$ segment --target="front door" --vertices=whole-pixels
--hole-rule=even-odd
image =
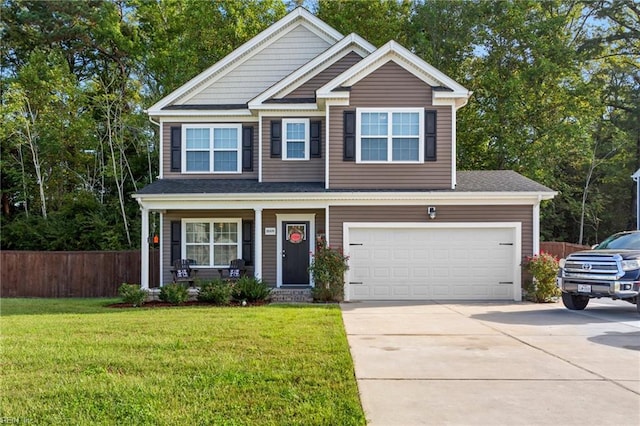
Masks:
[[[310,238],[309,232],[310,222],[306,221],[287,221],[282,223],[282,283],[285,285],[309,285],[310,282],[308,268],[309,268]]]

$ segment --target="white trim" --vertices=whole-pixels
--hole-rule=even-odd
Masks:
[[[163,286],[164,282],[164,260],[163,262],[164,256],[164,227],[163,229],[164,221],[164,212],[160,210],[159,215],[159,263],[159,280],[158,285],[159,287]],[[170,244],[170,235],[167,242]],[[169,233],[171,232],[169,229]]]
[[[141,215],[141,283],[140,281],[141,289],[145,290],[149,288],[149,216],[149,209],[140,205]]]
[[[343,37],[343,35],[313,15],[302,7],[298,7],[281,19],[273,24],[257,35],[233,51],[228,55],[156,103],[148,109],[149,115],[158,115],[164,107],[179,99],[206,81],[214,82],[221,77],[226,74],[221,72],[245,55],[249,57],[255,55],[262,44],[269,44],[273,42],[273,38],[280,32],[299,21],[303,24],[307,23],[306,27],[312,30],[317,34],[324,37],[328,42],[335,43]],[[220,73],[216,78],[212,78],[216,73]]]
[[[540,201],[539,201],[533,205],[532,210],[532,222],[533,254],[539,254],[540,248]]]
[[[262,183],[263,179],[263,117],[262,112],[258,112],[258,182]]]
[[[350,237],[350,229],[355,228],[390,228],[394,229],[403,228],[422,229],[437,228],[441,229],[452,228],[460,229],[469,228],[481,228],[485,229],[492,228],[512,229],[514,240],[513,253],[513,274],[514,278],[513,289],[513,301],[522,301],[521,276],[521,270],[520,270],[522,246],[522,227],[521,222],[437,222],[433,223],[423,222],[343,222],[343,252],[349,257]],[[350,271],[346,270],[344,278],[345,282],[344,294],[346,302],[350,300],[350,286],[349,288]]]
[[[356,34],[352,33],[342,39],[324,52],[289,75],[282,80],[258,95],[248,102],[249,109],[255,109],[264,107],[263,102],[273,97],[280,98],[285,96],[293,91],[309,80],[335,63],[351,52],[362,53],[363,58],[375,50],[375,46]],[[348,49],[353,44],[354,48]],[[343,55],[339,54],[345,51]]]
[[[255,121],[255,118],[250,110],[246,109],[223,110],[211,109],[212,110],[194,109],[190,110],[184,109],[178,110],[164,110],[154,113],[147,111],[150,117],[162,117],[166,119],[166,121],[201,121],[205,119],[213,121],[219,120],[222,121],[227,122],[233,119],[235,121]]]
[[[254,210],[254,238],[253,245],[254,251],[253,255],[254,263],[254,276],[257,278],[262,278],[263,253],[262,248],[263,224],[263,216],[262,218],[263,210],[261,207],[255,207]]]
[[[198,268],[203,269],[212,269],[224,267],[228,267],[228,265],[216,265],[214,262],[214,249],[215,243],[213,236],[215,223],[235,223],[237,226],[236,258],[242,258],[242,218],[181,218],[181,258],[187,258],[186,250],[187,246],[186,235],[186,223],[206,223],[210,224],[210,240],[208,244],[210,248],[210,257],[208,265],[198,265]]]
[[[390,60],[392,60],[431,86],[445,86],[453,91],[433,91],[433,104],[436,105],[436,99],[448,99],[446,105],[458,99],[466,101],[471,94],[467,89],[396,42],[392,40],[379,48],[370,55],[332,80],[316,91],[317,98],[349,98],[348,92],[337,93],[332,91],[341,86],[351,86],[365,77]]]
[[[327,103],[325,113],[325,135],[324,142],[322,146],[325,152],[325,189],[329,189],[329,177],[330,179],[329,170],[330,166],[329,155],[330,157],[329,141],[331,140],[330,135],[330,105]]]
[[[297,119],[299,118],[283,118],[282,121],[281,149],[283,161],[308,161],[310,157],[310,120],[307,118]],[[304,124],[304,158],[289,158],[287,154],[288,151],[287,146],[289,141],[287,138],[287,124]]]
[[[193,174],[238,174],[242,173],[242,124],[216,123],[190,123],[188,124],[182,124],[181,129],[183,143],[181,145],[181,173],[186,175]],[[194,171],[187,170],[187,131],[190,129],[209,129],[209,145],[208,149],[209,155],[209,170],[205,171],[200,170]],[[236,129],[236,149],[227,149],[215,148],[215,141],[214,137],[215,129]],[[215,151],[228,152],[236,152],[236,170],[232,171],[215,171],[214,168]],[[204,149],[197,149],[193,151],[204,151]]]
[[[452,106],[451,110],[452,114],[452,130],[451,159],[451,171],[452,169],[451,189],[455,189],[457,182],[457,133],[456,135],[457,129],[456,123],[457,117],[456,118],[457,112],[456,108]],[[437,128],[437,122],[436,125]]]
[[[356,108],[356,163],[369,164],[423,164],[425,147],[424,108]],[[418,161],[405,161],[393,160],[393,138],[402,138],[402,134],[394,137],[393,132],[393,113],[417,113],[419,117],[418,122],[419,127],[418,134]],[[387,141],[387,160],[362,160],[361,126],[362,122],[361,117],[362,113],[383,113],[387,114],[387,135],[370,136],[376,138],[381,138],[386,137]]]
[[[159,159],[158,157],[159,165],[159,174],[158,179],[162,179],[164,175],[163,159],[164,157],[164,146],[163,142],[164,130],[164,122],[161,118],[159,121],[159,153],[158,151]],[[171,144],[171,141],[168,142]]]
[[[316,233],[315,220],[315,214],[280,214],[276,213],[276,237],[277,245],[275,254],[277,259],[276,264],[277,264],[276,285],[279,289],[283,284],[282,279],[282,256],[281,254],[283,249],[282,240],[282,228],[283,222],[290,221],[308,221],[310,224],[307,233],[307,238],[309,242],[309,262],[310,264],[315,253],[315,237]],[[309,274],[310,285],[313,287],[314,285],[311,274]]]

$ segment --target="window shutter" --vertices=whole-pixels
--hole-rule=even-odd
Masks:
[[[170,166],[172,172],[181,172],[181,140],[182,130],[180,126],[170,127],[171,142],[170,145],[170,153],[171,157]]]
[[[253,171],[253,126],[242,126],[242,171]]]
[[[253,220],[242,220],[242,258],[245,262],[246,265],[252,265],[253,253]]]
[[[321,127],[322,121],[310,121],[310,158],[321,158],[322,145],[321,140]]]
[[[344,141],[343,154],[343,161],[355,161],[356,157],[356,111],[344,111],[343,116]]]
[[[281,158],[282,138],[282,124],[281,120],[272,120],[271,123],[271,158]]]
[[[436,161],[436,111],[434,110],[432,111],[425,111],[425,161]]]
[[[171,221],[170,226],[171,224],[171,246],[170,250],[171,254],[171,261],[172,265],[176,260],[182,259],[181,248],[181,221]]]

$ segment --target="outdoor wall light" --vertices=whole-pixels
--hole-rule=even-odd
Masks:
[[[428,209],[428,214],[431,220],[436,218],[436,207],[432,206],[429,206]]]

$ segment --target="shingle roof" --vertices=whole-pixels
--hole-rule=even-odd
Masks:
[[[221,194],[242,193],[246,194],[257,193],[314,193],[367,192],[453,192],[457,193],[466,192],[538,192],[553,193],[553,190],[513,171],[458,171],[457,176],[457,187],[453,190],[426,190],[422,189],[410,190],[369,189],[363,190],[325,189],[323,182],[266,182],[260,183],[256,180],[234,179],[160,179],[146,186],[137,192],[138,195],[179,194]]]

